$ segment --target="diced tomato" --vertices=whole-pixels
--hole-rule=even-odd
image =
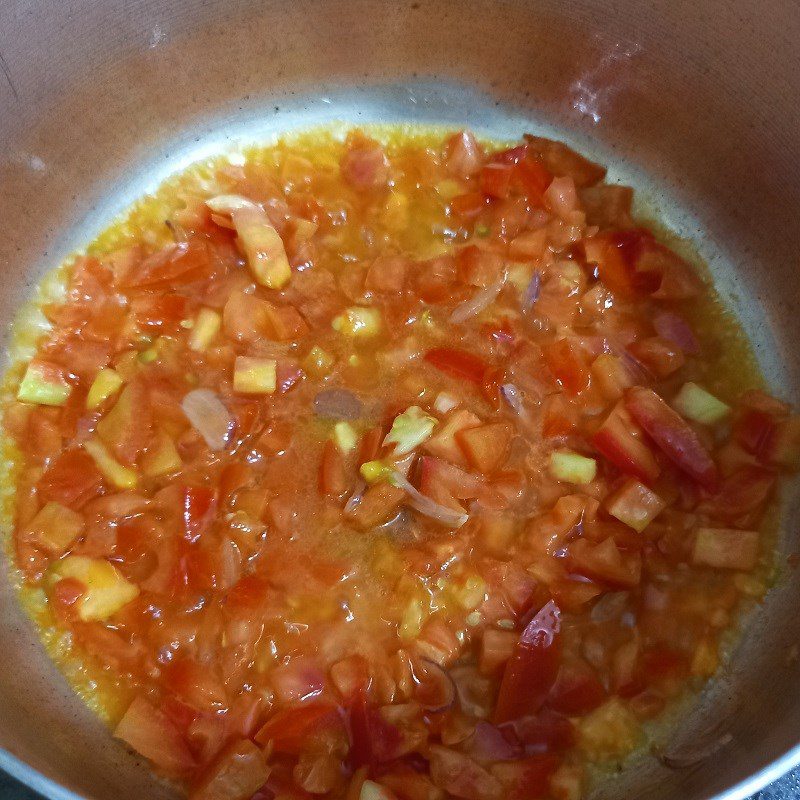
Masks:
[[[374,460],[378,457],[384,436],[384,430],[380,427],[375,427],[366,432],[363,436],[360,443],[358,461],[361,464]]]
[[[100,493],[102,484],[102,477],[93,460],[83,448],[66,450],[55,458],[39,480],[37,487],[43,497],[70,507],[79,508]]]
[[[504,317],[495,322],[491,323],[487,323],[481,326],[481,332],[498,345],[510,345],[514,343],[516,336],[513,323],[509,317]]]
[[[741,522],[747,524],[749,515],[759,511],[769,499],[775,487],[777,477],[773,472],[755,467],[745,467],[736,471],[722,481],[719,492],[714,496],[703,502],[700,508],[704,512],[730,524]]]
[[[486,491],[487,485],[485,480],[437,458],[425,456],[420,461],[420,480],[419,487],[420,491],[443,505],[449,505],[457,510],[461,507],[457,501],[471,499],[476,499]]]
[[[502,466],[505,461],[513,434],[511,427],[503,422],[496,422],[476,427],[472,427],[460,430],[455,433],[455,438],[465,455],[470,465],[475,469],[485,474],[491,474]]]
[[[505,790],[504,799],[509,800],[532,800],[551,796],[550,789],[550,778],[560,763],[560,758],[551,754],[538,754],[519,760],[496,764],[493,769],[493,773],[502,783]]]
[[[452,796],[466,800],[502,800],[503,788],[500,782],[490,773],[473,760],[454,750],[437,745],[432,745],[429,750],[431,776],[435,784]]]
[[[261,750],[248,739],[239,739],[228,744],[201,775],[189,795],[190,800],[243,800],[248,799],[263,786],[270,774],[270,769]]]
[[[403,738],[401,731],[393,725],[389,724],[374,706],[369,703],[363,695],[352,703],[349,710],[349,722],[351,741],[349,759],[352,767],[370,766],[391,761],[399,755],[402,748]]]
[[[624,473],[632,475],[650,485],[659,475],[660,469],[651,449],[639,438],[634,435],[631,428],[633,424],[622,406],[617,406],[609,415],[592,438],[592,444],[605,458]]]
[[[438,790],[427,776],[416,771],[410,767],[399,767],[390,772],[380,774],[380,785],[385,789],[391,790],[399,800],[434,800],[437,795]],[[373,800],[394,800],[388,793],[386,798],[373,798]]]
[[[638,586],[641,576],[641,558],[639,554],[620,550],[613,538],[609,537],[597,545],[583,538],[576,540],[569,545],[569,557],[574,571],[589,578],[596,579],[611,586],[627,588]]]
[[[591,264],[596,264],[598,276],[605,286],[614,293],[624,298],[633,299],[641,295],[653,292],[658,288],[660,277],[658,273],[639,273],[636,266],[646,243],[652,242],[652,235],[647,231],[637,229],[625,231],[604,232],[583,241],[586,260]]]
[[[575,395],[586,389],[589,385],[590,379],[589,367],[585,353],[581,347],[570,339],[564,338],[550,343],[543,347],[543,353],[546,364],[556,379],[563,387],[568,394]]]
[[[186,486],[183,491],[182,513],[184,528],[184,536],[188,541],[193,543],[198,540],[211,520],[216,504],[215,492],[212,488],[204,486]]]
[[[582,576],[570,575],[553,583],[551,587],[554,598],[563,610],[570,613],[579,613],[584,610],[587,604],[604,592],[605,588],[598,583]]]
[[[776,416],[768,411],[758,408],[745,408],[735,421],[733,431],[736,441],[749,452],[759,457],[763,454],[775,432],[778,422]]]
[[[779,421],[763,449],[761,457],[767,464],[785,469],[797,469],[800,464],[800,416],[794,415]]]
[[[215,558],[210,549],[203,544],[202,540],[194,544],[190,542],[185,538],[181,538],[177,544],[177,550],[176,577],[178,586],[190,592],[203,593],[211,590],[216,586],[217,580]]]
[[[637,261],[637,268],[639,275],[650,276],[657,282],[657,287],[652,295],[655,299],[676,301],[692,299],[697,296],[702,289],[702,283],[690,265],[666,247],[651,239],[646,241]]]
[[[97,424],[97,433],[112,450],[115,456],[124,464],[133,465],[148,444],[152,431],[152,408],[147,388],[143,380],[135,380],[130,382],[122,389],[116,402]]]
[[[536,614],[523,631],[514,654],[506,664],[493,717],[494,724],[499,724],[534,714],[539,710],[556,679],[560,662],[560,610],[551,600]]]
[[[399,255],[394,256],[388,255],[380,256],[373,261],[368,270],[365,281],[365,287],[371,290],[384,293],[397,294],[404,290],[406,275],[410,266],[409,261],[405,256]]]
[[[517,164],[526,158],[528,149],[526,144],[521,144],[493,153],[489,157],[489,161],[494,164],[513,165]]]
[[[346,701],[355,701],[361,693],[366,691],[370,682],[369,664],[364,656],[357,654],[353,654],[332,665],[330,669],[330,677],[337,690]]]
[[[452,297],[452,293],[456,280],[456,265],[454,257],[449,255],[443,255],[418,264],[414,280],[418,294],[425,302],[434,304],[448,302]]]
[[[323,692],[325,684],[325,676],[311,658],[296,656],[287,663],[274,667],[270,674],[270,681],[274,690],[277,702],[293,703],[310,699],[318,696]]]
[[[484,160],[483,150],[473,134],[469,131],[460,131],[452,136],[446,143],[446,162],[449,172],[463,178],[468,178],[474,175],[479,171]]]
[[[515,736],[526,748],[530,752],[561,752],[567,750],[574,745],[576,737],[574,727],[568,718],[546,707],[535,716],[525,717],[508,724],[509,728],[514,731]]]
[[[249,575],[240,579],[228,592],[225,602],[225,607],[231,615],[248,616],[254,614],[264,603],[268,597],[270,590],[269,583],[263,578],[256,575]]]
[[[599,183],[606,175],[605,167],[589,160],[561,142],[527,134],[524,137],[529,156],[540,158],[548,171],[554,175],[566,175],[573,179],[577,187],[587,187]]]
[[[344,460],[340,450],[332,440],[328,440],[323,447],[319,476],[319,490],[321,494],[336,498],[341,497],[347,489],[347,481]]]
[[[287,360],[279,360],[276,369],[276,381],[278,390],[281,394],[285,394],[300,383],[304,379],[305,375],[304,371],[295,363]]]
[[[641,658],[641,667],[648,682],[677,677],[688,670],[688,659],[684,653],[666,646],[656,646],[643,652]]]
[[[126,288],[170,289],[178,285],[184,285],[208,279],[213,273],[214,267],[208,243],[203,237],[195,236],[188,241],[168,246],[144,260],[136,269],[130,271],[123,279],[122,286]]]
[[[368,530],[390,519],[396,512],[406,495],[404,490],[386,482],[382,482],[369,487],[356,507],[350,515],[353,523],[362,530]]]
[[[514,169],[512,184],[523,193],[534,206],[543,206],[543,196],[548,186],[552,183],[553,177],[541,161],[528,157],[518,161]]]
[[[116,727],[114,733],[117,738],[121,739],[169,775],[174,776],[183,776],[196,765],[186,742],[165,714],[139,695],[133,701]]]
[[[481,644],[480,665],[481,672],[486,675],[494,675],[512,656],[517,646],[518,636],[514,631],[491,629],[487,629],[484,633]]]
[[[457,257],[457,267],[460,280],[472,286],[481,287],[489,287],[500,279],[503,269],[503,260],[498,254],[480,249],[474,244],[460,250]]]
[[[496,163],[490,163],[483,167],[480,173],[479,179],[481,191],[486,195],[493,198],[503,199],[508,197],[510,192],[512,175],[514,170],[512,165]]]
[[[606,697],[606,692],[594,671],[589,665],[581,661],[573,661],[562,665],[548,700],[548,705],[553,709],[568,716],[581,716],[588,713],[603,703]]]
[[[452,199],[449,204],[449,208],[453,214],[464,219],[472,219],[478,216],[487,206],[488,198],[481,192],[476,191],[457,196]]]
[[[307,324],[296,308],[290,305],[278,306],[267,302],[264,306],[264,312],[268,337],[278,341],[296,341],[306,335],[309,329]]]
[[[425,353],[425,360],[444,373],[454,377],[469,381],[477,385],[482,385],[489,367],[482,359],[468,352],[452,348],[435,348]]]
[[[65,578],[57,581],[53,587],[51,598],[59,605],[63,607],[71,607],[87,592],[87,586],[76,578]]]
[[[373,189],[385,185],[389,176],[389,163],[382,147],[379,143],[361,134],[348,136],[348,148],[342,158],[340,165],[341,174],[344,180],[357,190],[362,191]]]
[[[207,666],[188,658],[179,658],[172,661],[163,671],[165,686],[182,701],[191,707],[201,710],[211,712],[225,708],[227,704],[227,697],[223,682],[215,675],[215,671]]]
[[[658,446],[676,465],[710,492],[716,491],[719,484],[719,477],[717,467],[696,433],[680,415],[652,390],[640,387],[635,387],[626,391],[624,402],[627,410],[635,420]]]
[[[317,701],[296,707],[280,710],[271,716],[255,735],[255,741],[266,746],[270,741],[275,752],[299,755],[316,741],[320,742],[330,736],[344,732],[344,722],[341,709],[332,703],[321,701]]]
[[[131,299],[131,309],[138,325],[147,328],[160,328],[166,325],[175,325],[186,317],[187,299],[185,295],[164,293],[148,293],[138,294]]]
[[[674,343],[659,337],[651,337],[633,343],[628,349],[631,355],[641,363],[654,375],[659,378],[665,378],[682,367],[685,361],[682,350]]]

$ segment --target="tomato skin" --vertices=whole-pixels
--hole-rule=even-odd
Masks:
[[[488,368],[486,362],[471,353],[453,348],[435,348],[428,351],[425,355],[425,360],[439,370],[453,377],[469,381],[479,386],[483,384]]]
[[[639,553],[622,551],[611,536],[598,543],[593,543],[584,538],[577,539],[569,546],[569,558],[575,572],[588,578],[599,581],[611,587],[630,588],[637,586],[641,578],[641,558]]]
[[[749,408],[744,411],[737,420],[734,426],[734,436],[737,442],[746,450],[757,457],[761,458],[768,443],[773,435],[776,425],[775,417],[766,411],[756,408]]]
[[[414,281],[418,294],[425,302],[434,304],[446,302],[451,298],[456,279],[456,263],[454,257],[447,255],[443,255],[420,263]]]
[[[576,344],[565,338],[548,344],[543,347],[543,351],[545,362],[554,376],[568,394],[575,395],[588,388],[590,380],[590,373],[586,357],[582,349]]]
[[[140,288],[159,289],[170,288],[176,285],[193,283],[210,278],[214,270],[213,257],[207,239],[202,236],[193,236],[189,241],[176,244],[170,249],[158,251],[153,255],[143,261],[137,268],[130,271],[123,279],[123,288]]]
[[[494,164],[510,165],[514,165],[519,163],[526,158],[528,149],[526,144],[522,144],[491,154],[489,161]]]
[[[633,418],[659,447],[667,457],[705,489],[713,493],[719,489],[719,474],[715,463],[695,432],[682,417],[652,390],[641,387],[634,387],[626,391],[624,398],[625,406]]]
[[[633,475],[647,484],[652,484],[660,474],[660,468],[650,448],[632,433],[616,407],[590,440],[598,452],[625,474]]]
[[[607,696],[605,690],[592,669],[586,664],[577,662],[563,665],[547,702],[549,707],[568,716],[583,716],[602,704]]]
[[[478,172],[482,165],[484,158],[483,149],[471,132],[467,131],[460,131],[452,136],[446,143],[446,161],[449,171],[463,178],[469,178]]]
[[[508,197],[510,193],[513,170],[513,166],[508,164],[491,163],[483,167],[480,173],[479,180],[481,189],[484,194],[492,198],[500,199],[504,199]]]
[[[777,482],[777,476],[774,472],[756,467],[746,467],[736,471],[722,481],[719,493],[701,504],[701,510],[713,516],[732,524],[753,513],[759,511],[769,499]]]
[[[351,704],[349,711],[349,725],[351,746],[349,756],[351,766],[355,769],[362,766],[373,766],[395,759],[403,745],[402,732],[386,721],[368,701],[364,693]]]
[[[452,213],[464,219],[472,219],[478,216],[487,206],[487,197],[481,192],[476,191],[463,194],[456,197],[451,200],[449,206]]]
[[[574,745],[576,738],[574,726],[568,718],[563,715],[545,707],[537,715],[519,719],[503,727],[512,729],[517,740],[526,747],[528,751],[537,752],[564,752]]]
[[[52,595],[54,601],[59,605],[65,608],[72,606],[85,594],[87,587],[80,581],[75,578],[65,578],[60,580],[54,585]]]
[[[291,708],[283,709],[271,716],[255,735],[255,741],[263,745],[271,741],[276,752],[294,755],[300,755],[314,738],[319,736],[327,731],[344,732],[344,721],[339,707],[331,703],[320,701],[316,701]]]
[[[328,440],[323,447],[323,452],[320,467],[318,484],[320,493],[333,498],[337,498],[343,495],[347,488],[347,483],[344,460],[340,451],[332,440]]]
[[[536,614],[523,631],[514,653],[506,664],[492,721],[497,725],[535,714],[541,707],[557,677],[561,654],[560,635],[560,610],[554,601],[550,601]]]
[[[50,465],[39,480],[38,491],[46,498],[74,508],[79,508],[100,493],[103,479],[90,455],[82,448],[63,451]]]
[[[543,194],[553,180],[553,176],[540,161],[532,158],[524,158],[517,162],[514,171],[512,182],[527,197],[531,204],[540,207],[544,206]]]
[[[187,541],[194,543],[199,539],[205,528],[214,509],[216,494],[214,490],[208,487],[186,486],[183,493],[182,514],[184,526],[184,535]]]

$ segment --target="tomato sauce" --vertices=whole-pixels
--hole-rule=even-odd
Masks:
[[[733,335],[707,323],[722,318],[705,278],[631,212],[632,190],[604,183],[605,169],[558,142],[527,135],[510,147],[478,141],[471,133],[382,132],[381,142],[356,129],[341,138],[321,133],[196,167],[138,207],[70,266],[65,297],[41,305],[49,325],[31,357],[12,370],[4,420],[14,457],[14,556],[44,631],[93,682],[116,735],[197,800],[327,797],[366,800],[545,798],[580,800],[590,765],[619,761],[643,742],[643,728],[717,671],[722,640],[746,598],[761,596],[770,562],[769,523],[781,474],[797,467],[800,424],[788,405],[762,392]]]

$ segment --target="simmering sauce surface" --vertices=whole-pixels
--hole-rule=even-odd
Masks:
[[[194,168],[142,203],[68,268],[66,296],[41,307],[49,323],[32,359],[12,370],[4,420],[14,462],[14,552],[29,606],[76,684],[106,715],[118,736],[197,800],[329,797],[353,800],[581,798],[589,765],[618,762],[643,742],[642,727],[718,670],[721,640],[745,600],[762,596],[770,560],[768,519],[779,476],[797,465],[799,424],[787,405],[763,393],[747,347],[695,270],[631,215],[632,190],[604,183],[605,169],[556,142],[527,135],[511,148],[479,142],[470,134],[383,130],[380,142],[355,129],[344,139],[320,132]]]

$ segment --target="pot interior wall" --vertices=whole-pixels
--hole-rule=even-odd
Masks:
[[[513,138],[526,130],[556,134],[613,166],[612,177],[634,184],[678,233],[692,239],[711,267],[718,287],[745,324],[769,381],[780,395],[797,399],[800,364],[795,345],[800,337],[798,261],[800,190],[800,17],[794,4],[667,0],[650,3],[589,1],[405,0],[394,4],[361,0],[294,0],[290,3],[207,0],[49,3],[44,0],[7,0],[0,9],[0,257],[5,279],[0,318],[8,322],[44,272],[108,224],[130,201],[191,160],[241,140],[258,140],[287,129],[328,121],[400,121],[467,125],[485,133]],[[732,668],[676,734],[681,747],[715,738],[710,729],[732,734],[732,740],[704,764],[670,771],[650,756],[599,788],[600,797],[697,798],[712,796],[754,775],[729,796],[743,797],[791,765],[780,758],[797,744],[800,721],[797,664],[788,655],[800,632],[798,580],[786,573],[759,612],[750,618]],[[70,796],[56,784],[95,800],[162,797],[166,794],[83,707],[48,661],[5,582],[0,590],[0,649],[6,654],[0,682],[0,764],[55,798]],[[798,547],[793,512],[798,504],[788,499],[781,559]]]

